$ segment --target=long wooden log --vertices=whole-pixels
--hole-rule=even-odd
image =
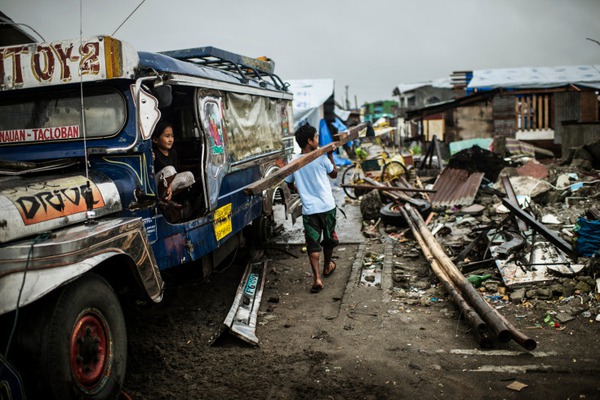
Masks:
[[[442,268],[429,249],[416,225],[408,215],[404,208],[400,208],[401,213],[409,225],[414,236],[420,246],[425,257],[428,261],[432,269],[446,290],[467,320],[475,332],[482,333],[487,332],[488,328],[483,320],[465,300]],[[489,345],[489,338],[485,337],[478,337],[482,349]]]
[[[289,163],[271,175],[254,182],[244,187],[243,192],[248,196],[257,194],[277,184],[286,177],[322,155],[327,153],[358,137],[360,131],[365,130],[368,124],[364,123],[349,129],[347,133],[343,132],[338,133],[338,140],[317,149]]]
[[[402,193],[393,193],[388,191],[384,194],[391,198],[396,202],[404,202],[409,203],[417,207],[422,206],[422,200],[415,199],[406,195]],[[376,181],[373,179],[366,177],[363,179],[369,184],[373,186],[384,188],[389,186],[381,182]]]
[[[455,287],[460,291],[462,295],[468,303],[479,315],[483,319],[496,335],[501,343],[506,343],[512,339],[511,333],[506,325],[494,312],[492,308],[480,295],[473,286],[460,272],[443,250],[439,244],[425,225],[419,214],[407,203],[405,207],[408,214],[419,230],[428,247],[437,260],[444,271],[453,282]]]
[[[434,193],[438,190],[428,189],[405,188],[394,186],[386,186],[370,185],[362,184],[364,185],[344,184],[339,185],[342,187],[358,189],[373,190],[393,191],[408,192],[421,192]]]
[[[480,296],[473,287],[459,271],[442,249],[438,243],[428,230],[419,214],[407,204],[405,214],[410,217],[407,219],[416,224],[426,244],[451,280],[468,302],[477,312],[484,321],[487,322],[497,335],[500,342],[504,342],[512,339],[529,351],[536,349],[537,342],[520,331],[513,325],[497,310]],[[486,345],[484,334],[480,340],[480,347]]]

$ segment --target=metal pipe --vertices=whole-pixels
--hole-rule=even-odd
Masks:
[[[511,332],[512,338],[516,342],[526,349],[530,351],[534,350],[537,346],[537,342],[520,331],[505,318],[499,311],[494,308],[491,308],[505,324]]]
[[[430,264],[434,272],[444,287],[467,320],[475,332],[482,333],[487,332],[488,328],[484,321],[481,318],[465,300],[457,290],[430,251],[414,222],[410,219],[406,211],[402,207],[400,210],[410,227],[415,238],[419,244],[424,255]],[[480,336],[477,340],[481,343]]]
[[[500,342],[505,343],[511,340],[511,333],[504,322],[495,314],[493,309],[480,295],[472,285],[460,272],[444,251],[424,224],[422,219],[418,213],[407,203],[405,206],[408,214],[417,227],[428,247],[443,269],[453,282],[455,287],[460,291],[462,295],[469,304],[489,326],[498,338]]]
[[[535,349],[537,345],[536,341],[520,331],[513,325],[497,310],[480,297],[471,284],[460,273],[457,268],[441,248],[433,236],[428,230],[419,214],[414,211],[410,205],[406,204],[405,207],[407,211],[402,213],[412,227],[417,225],[422,238],[419,242],[421,248],[428,247],[440,263],[444,270],[452,279],[459,289],[468,288],[462,294],[475,292],[474,297],[482,302],[485,306],[485,314],[479,313],[482,319],[489,323],[488,319],[498,321],[502,324],[490,324],[493,330],[502,325],[505,327],[506,331],[503,330],[497,333],[498,340],[502,342],[504,340],[508,341],[512,338],[516,342],[527,350],[531,351]],[[477,337],[480,345],[483,348],[488,345],[489,338],[485,338],[485,333]],[[472,305],[478,311],[479,301]],[[424,243],[426,238],[430,239],[426,242],[431,245],[429,247]],[[472,299],[470,296],[466,296],[468,301]],[[456,279],[461,281],[460,286],[457,282]],[[506,339],[506,332],[508,333],[508,340]],[[476,335],[481,334],[477,330]]]

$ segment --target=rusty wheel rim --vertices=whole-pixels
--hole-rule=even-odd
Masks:
[[[98,386],[101,382],[103,377],[107,376],[108,364],[110,353],[109,342],[110,344],[110,334],[103,316],[99,313],[93,310],[85,310],[77,320],[71,335],[70,346],[70,364],[73,375],[78,385],[88,391]]]

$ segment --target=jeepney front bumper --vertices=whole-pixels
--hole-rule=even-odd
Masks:
[[[152,249],[149,245],[141,218],[115,218],[79,224],[0,246],[0,315],[16,309],[18,300],[20,307],[28,304],[49,293],[56,288],[75,279],[105,261],[118,255],[128,256],[135,268],[135,274],[148,295],[153,301],[158,302],[162,299],[163,283]],[[111,268],[127,268],[127,265],[115,263]]]

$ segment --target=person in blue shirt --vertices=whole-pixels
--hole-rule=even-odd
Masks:
[[[302,210],[307,252],[314,279],[310,292],[319,293],[324,287],[321,277],[320,268],[320,252],[323,251],[323,277],[329,277],[334,271],[336,266],[332,258],[334,248],[340,243],[335,229],[336,225],[336,205],[329,178],[336,178],[338,173],[333,160],[333,151],[332,151],[317,158],[286,177],[285,181],[291,189],[297,191],[302,201]],[[295,133],[295,139],[302,151],[293,157],[293,160],[301,157],[317,149],[319,145],[319,139],[316,128],[308,124],[299,127]]]

